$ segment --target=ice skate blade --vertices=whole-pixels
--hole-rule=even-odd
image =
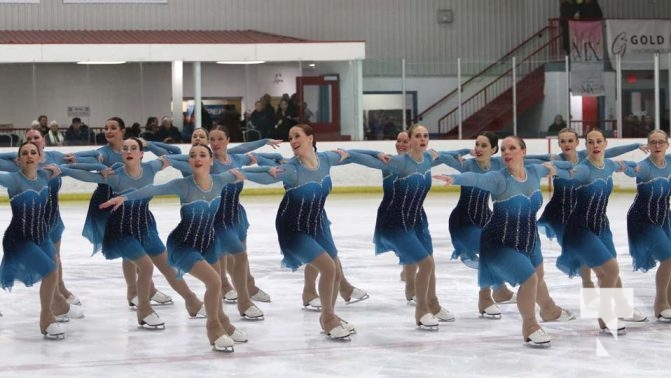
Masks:
[[[206,319],[207,317],[207,315],[205,310],[204,303],[195,314],[189,314],[189,318],[192,319]]]
[[[254,301],[262,302],[266,303],[270,303],[271,299],[269,295],[265,292],[263,290],[259,289],[259,291],[255,294],[249,297]]]
[[[439,324],[438,319],[436,319],[433,315],[433,314],[428,313],[424,315],[416,322],[416,323],[419,329],[424,330],[430,331],[434,331],[438,330]]]
[[[329,337],[329,339],[337,341],[351,341],[350,336],[351,334],[349,330],[341,324],[327,332],[325,331],[322,332],[325,334]]]
[[[42,331],[45,339],[50,340],[63,340],[65,337],[65,330],[62,325],[56,322],[57,323],[51,323],[46,329]]]
[[[221,336],[213,343],[212,342],[213,350],[219,352],[230,353],[234,352],[234,342],[232,338],[225,334]]]
[[[154,311],[148,315],[138,322],[140,328],[151,330],[165,330],[165,324],[158,316]]]
[[[368,293],[362,290],[355,287],[353,290],[351,295],[349,299],[345,300],[346,304],[352,304],[363,301],[369,298],[370,297]]]
[[[562,309],[560,314],[556,319],[546,320],[541,320],[546,323],[551,322],[563,322],[570,321],[575,319],[575,315],[571,312],[567,310],[563,309]]]
[[[456,318],[453,313],[446,309],[441,307],[441,308],[438,313],[433,314],[436,319],[440,322],[453,322],[457,319]]]
[[[550,336],[542,329],[538,329],[527,337],[525,341],[526,345],[533,347],[549,347],[551,342]]]
[[[671,309],[665,309],[656,315],[656,317],[659,321],[666,322],[671,321]]]
[[[247,343],[248,339],[245,333],[244,332],[237,329],[235,329],[232,334],[228,336],[236,343]]]
[[[306,303],[303,303],[303,309],[307,311],[312,311],[317,312],[321,311],[321,302],[319,297],[315,298]]]
[[[233,290],[230,290],[224,294],[223,299],[225,303],[234,304],[232,303],[237,303],[238,294],[237,291]]]
[[[626,335],[626,327],[623,325],[619,325],[617,331],[617,335],[620,336]],[[605,327],[600,329],[600,333],[602,334],[611,335],[611,332],[609,328],[607,327]]]
[[[497,304],[493,304],[480,311],[479,310],[481,317],[492,318],[500,319],[502,314],[498,305]]]
[[[638,309],[634,308],[632,312],[632,316],[630,317],[625,318],[621,318],[618,320],[629,322],[643,322],[647,321],[647,316],[646,316],[640,311]]]

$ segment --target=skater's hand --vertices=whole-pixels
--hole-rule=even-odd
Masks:
[[[241,182],[245,180],[245,177],[240,170],[236,169],[231,169],[227,171],[236,179],[234,182],[235,183]]]
[[[440,175],[433,175],[432,177],[435,179],[446,182],[445,183],[445,186],[449,186],[453,184],[454,182],[453,176],[442,174]]]
[[[115,175],[115,171],[111,166],[100,171],[100,173],[106,181],[110,176]]]
[[[44,166],[41,168],[49,172],[50,172],[50,179],[52,179],[61,175],[61,170],[57,165],[53,164],[48,164]]]
[[[552,177],[557,175],[557,168],[550,162],[546,162],[542,164],[545,167],[549,170],[549,176],[551,176]]]
[[[651,153],[650,152],[650,149],[648,144],[643,144],[638,148],[642,151],[647,154]]]
[[[100,210],[101,209],[105,209],[111,207],[113,212],[115,210],[122,205],[126,198],[126,197],[122,196],[118,196],[118,197],[111,198],[111,199],[99,205]]]
[[[378,159],[386,164],[388,164],[391,160],[391,155],[381,152],[377,155],[377,157]]]
[[[284,169],[283,169],[279,167],[271,167],[268,172],[272,177],[276,179],[278,178],[280,173],[284,172]]]
[[[337,149],[336,152],[340,155],[340,159],[339,161],[341,162],[346,159],[350,156],[348,152],[342,149]]]
[[[270,139],[269,139],[266,144],[270,146],[274,149],[277,149],[283,141],[282,140]]]
[[[251,153],[247,153],[246,155],[250,160],[249,164],[247,165],[257,165],[258,163],[258,161],[255,155],[255,154]]]
[[[69,154],[65,154],[64,159],[65,162],[69,164],[76,163],[76,156],[72,153],[67,153]]]

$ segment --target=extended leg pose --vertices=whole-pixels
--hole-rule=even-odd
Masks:
[[[453,314],[441,306],[436,293],[435,266],[431,236],[428,229],[428,221],[422,204],[431,186],[431,166],[443,163],[456,167],[461,163],[450,153],[438,153],[434,151],[427,151],[429,140],[428,131],[424,126],[414,125],[408,131],[410,148],[407,153],[391,157],[388,164],[374,157],[375,152],[364,154],[351,150],[351,161],[387,171],[394,175],[391,183],[393,195],[383,212],[383,217],[378,219],[375,242],[377,254],[393,250],[403,265],[416,264],[418,268],[415,280],[415,323],[423,329],[437,329],[439,321],[453,321],[455,318]]]
[[[189,154],[189,164],[192,168],[193,176],[174,180],[162,185],[150,185],[111,199],[100,206],[104,208],[112,206],[116,209],[126,201],[131,202],[148,199],[155,195],[174,194],[180,196],[181,208],[180,212],[181,220],[169,236],[167,241],[168,259],[171,266],[177,269],[180,278],[185,273],[189,273],[204,283],[206,288],[205,297],[205,307],[207,314],[207,336],[211,345],[218,351],[232,352],[234,342],[247,342],[246,335],[232,325],[223,310],[223,302],[221,294],[221,274],[219,262],[219,252],[216,247],[213,223],[221,200],[220,194],[224,186],[242,178],[242,176],[235,177],[230,173],[215,175],[210,174],[210,167],[213,163],[212,151],[206,145],[191,146]]]
[[[554,177],[553,182],[553,193],[538,222],[540,230],[545,230],[546,235],[550,238],[556,237],[559,244],[563,244],[564,231],[570,214],[575,205],[576,197],[575,190],[579,185],[578,181]],[[558,135],[558,145],[562,152],[555,156],[546,155],[545,159],[554,158],[561,161],[566,161],[576,164],[584,160],[588,154],[586,150],[577,150],[579,140],[577,132],[570,128],[563,128]],[[604,155],[607,159],[638,149],[648,152],[646,147],[636,143],[606,149]],[[580,274],[583,288],[594,288],[590,268],[585,266],[580,269]],[[624,320],[631,321],[643,321],[647,318],[639,311],[634,309],[632,317]],[[595,298],[590,298],[587,293],[584,298],[586,304],[596,306]]]
[[[625,167],[603,156],[608,143],[601,129],[593,129],[586,134],[587,157],[575,166],[572,177],[577,183],[575,191],[575,205],[565,224],[561,255],[557,260],[557,267],[570,276],[578,275],[581,266],[586,266],[595,272],[600,288],[613,289],[622,287],[616,255],[606,211],[608,200],[613,188],[612,174],[616,171],[621,171]],[[602,330],[610,329],[614,332],[624,333],[625,327],[612,317],[615,312],[600,313],[599,325]],[[613,290],[601,291],[601,309],[609,308],[613,298],[618,307],[630,306],[621,294],[613,296]]]
[[[222,199],[214,226],[216,231],[217,244],[222,253],[220,261],[224,278],[228,265],[236,292],[235,297],[240,315],[245,319],[252,320],[264,320],[264,313],[253,303],[248,285],[250,283],[248,257],[246,249],[247,230],[249,226],[245,210],[240,203],[239,196],[243,188],[243,182],[233,184],[226,185],[221,192]],[[209,142],[214,154],[214,163],[211,167],[212,173],[220,173],[255,163],[254,157],[235,152],[247,152],[265,145],[277,146],[281,141],[266,139],[248,143],[242,146],[238,146],[229,153],[228,146],[230,140],[227,128],[219,127],[209,131]],[[171,156],[166,159],[185,175],[190,175],[188,166],[183,160],[184,156]],[[263,296],[257,287],[255,294],[266,301],[271,301],[268,295]],[[193,140],[200,140],[199,136]],[[234,300],[229,295],[229,300]],[[231,256],[229,262],[227,256]]]
[[[19,172],[4,173],[0,174],[0,184],[8,189],[12,214],[12,218],[3,238],[3,257],[0,266],[0,283],[3,289],[11,289],[15,281],[20,281],[29,286],[41,281],[40,292],[40,302],[41,308],[39,326],[41,333],[48,338],[64,338],[65,328],[57,322],[54,306],[54,296],[56,292],[58,279],[58,268],[55,249],[49,235],[49,224],[43,220],[47,213],[50,199],[50,174],[38,168],[42,158],[39,147],[31,142],[25,142],[18,148],[18,163],[20,167]]]
[[[435,176],[449,183],[480,188],[490,192],[493,200],[493,210],[489,222],[483,227],[481,235],[478,274],[480,287],[488,287],[504,281],[514,285],[520,284],[517,297],[517,305],[522,318],[522,333],[524,341],[533,345],[549,345],[551,339],[539,325],[536,318],[535,306],[536,302],[546,307],[552,302],[543,279],[543,262],[536,223],[536,214],[542,203],[542,196],[540,190],[540,180],[549,173],[554,175],[560,172],[564,177],[568,177],[568,172],[557,169],[548,162],[544,165],[534,164],[525,166],[526,145],[522,139],[517,137],[507,137],[502,141],[501,151],[505,168],[481,174],[475,173]],[[566,167],[571,167],[567,162]]]
[[[124,157],[122,149],[125,126],[124,121],[118,117],[112,117],[105,121],[104,133],[107,144],[95,150],[77,152],[66,156],[67,160],[71,162],[96,163],[98,162],[109,167],[123,163]],[[102,247],[106,224],[109,217],[109,212],[100,210],[98,205],[112,197],[112,191],[107,183],[100,183],[93,193],[89,205],[82,235],[93,244],[93,253],[99,252]],[[136,267],[129,261],[123,258],[122,267],[127,286],[127,303],[133,308],[132,299],[137,296],[137,289],[135,284],[137,279]],[[158,156],[180,153],[179,147],[156,142],[147,142],[146,149]],[[164,293],[155,289],[152,279],[150,291],[152,301],[157,304],[172,304],[172,298]]]
[[[66,322],[71,318],[84,318],[84,313],[80,306],[82,302],[65,287],[62,275],[62,266],[60,256],[60,252],[61,238],[65,227],[61,218],[58,203],[58,195],[61,185],[61,178],[55,178],[49,181],[49,201],[47,205],[47,211],[44,217],[44,221],[48,224],[49,230],[49,237],[54,245],[56,253],[55,257],[58,267],[58,275],[57,288],[54,297],[54,310],[58,321]],[[41,160],[39,162],[40,167],[50,164],[61,164],[65,162],[65,155],[57,151],[44,151],[45,144],[45,140],[39,130],[35,129],[31,129],[26,132],[26,140],[34,143],[40,151]],[[21,168],[14,163],[16,156],[13,152],[6,154],[0,154],[0,159],[7,159],[9,164],[2,164],[0,170],[17,171]]]
[[[276,174],[277,178],[269,173],[244,171],[248,179],[257,182],[268,184],[280,181],[284,182],[285,194],[277,212],[276,225],[280,247],[283,255],[282,264],[296,271],[302,264],[311,264],[319,273],[319,293],[321,300],[320,324],[323,331],[332,339],[349,339],[350,334],[355,332],[354,327],[341,319],[334,310],[340,278],[337,253],[330,231],[329,221],[324,211],[324,203],[331,190],[330,168],[335,165],[344,164],[341,154],[334,152],[316,152],[316,141],[312,126],[300,124],[290,128],[289,140],[295,156],[284,164],[272,169]]]
[[[130,298],[130,303],[137,308],[138,324],[153,327],[163,326],[163,322],[158,317],[150,305],[151,291],[151,278],[154,264],[161,271],[173,289],[184,298],[187,311],[191,317],[205,317],[204,309],[201,301],[189,288],[184,280],[177,280],[175,271],[168,266],[165,247],[159,237],[155,220],[148,207],[149,200],[140,200],[127,203],[119,210],[110,212],[105,229],[102,247],[103,254],[108,259],[123,258],[133,263],[138,270],[137,281],[137,296]],[[115,170],[115,174],[105,178],[99,174],[61,166],[62,173],[80,180],[98,183],[107,183],[114,194],[123,194],[152,183],[156,173],[164,168],[164,161],[159,159],[143,164],[143,144],[138,138],[129,138],[123,142],[122,150],[124,158],[124,164]]]

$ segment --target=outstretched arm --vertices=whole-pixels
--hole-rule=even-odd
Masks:
[[[230,154],[244,154],[253,151],[266,145],[271,145],[274,149],[278,147],[282,141],[278,140],[270,139],[266,138],[260,140],[243,143],[237,146],[229,148],[227,152]]]
[[[148,141],[147,144],[146,149],[151,152],[158,156],[181,154],[183,154],[179,146],[165,143],[152,141]]]
[[[452,175],[434,175],[433,178],[446,182],[446,185],[456,185],[476,187],[490,192],[494,194],[502,193],[505,189],[505,181],[499,172],[488,172],[484,174],[468,172]]]
[[[647,145],[637,143],[609,148],[604,151],[604,158],[611,158],[639,149],[646,153],[650,153],[646,146]]]

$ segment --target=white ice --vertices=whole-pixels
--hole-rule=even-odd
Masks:
[[[347,279],[371,295],[366,301],[346,306],[340,298],[335,311],[343,318],[354,324],[359,332],[348,342],[334,342],[319,333],[318,314],[301,310],[302,272],[292,272],[281,267],[273,219],[280,196],[241,197],[251,223],[248,240],[251,269],[259,286],[271,295],[272,303],[258,303],[267,316],[265,322],[240,321],[235,305],[226,305],[225,310],[236,326],[248,333],[249,343],[236,345],[234,354],[213,353],[205,335],[205,320],[189,320],[183,302],[155,270],[156,287],[174,297],[175,305],[154,307],[166,324],[163,332],[138,329],[135,313],[127,308],[120,261],[106,261],[101,254],[91,256],[91,245],[79,235],[86,212],[86,203],[67,202],[60,205],[66,228],[61,252],[66,286],[82,300],[86,318],[66,323],[67,335],[64,341],[45,341],[39,331],[38,285],[27,288],[18,282],[11,292],[0,292],[0,376],[49,376],[54,377],[99,376],[166,377],[173,376],[334,377],[506,376],[575,376],[669,376],[668,354],[671,347],[671,325],[652,319],[655,271],[633,272],[627,246],[626,213],[634,195],[625,193],[612,196],[609,211],[624,286],[634,288],[635,306],[650,318],[646,323],[627,323],[627,334],[616,339],[599,333],[595,319],[579,319],[565,323],[542,323],[553,340],[549,349],[533,349],[522,344],[521,321],[515,305],[502,305],[503,317],[499,320],[481,319],[477,312],[476,272],[453,260],[447,220],[457,198],[455,193],[430,193],[425,205],[429,218],[437,267],[437,289],[441,304],[457,314],[455,323],[442,323],[438,332],[419,331],[414,324],[414,308],[406,304],[398,259],[391,253],[375,256],[370,242],[380,194],[332,195],[327,202],[327,210]],[[554,267],[559,245],[542,237],[547,283],[556,303],[579,315],[579,279],[568,279]],[[154,200],[151,207],[156,217],[162,237],[166,237],[180,216],[176,200]],[[7,203],[0,205],[0,229],[5,229],[11,215]],[[188,275],[187,282],[201,296],[203,285]],[[597,340],[610,356],[597,357]]]

